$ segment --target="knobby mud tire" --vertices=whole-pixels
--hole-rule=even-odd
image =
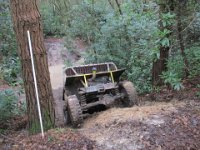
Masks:
[[[64,106],[63,107],[63,115],[64,125],[66,125],[70,124],[69,113],[67,108],[69,107],[67,107],[68,103],[67,105],[68,102],[66,93],[63,93]]]
[[[79,102],[79,101],[76,95],[70,95],[72,96],[68,96],[67,99],[67,106],[69,115],[70,121],[73,127],[80,127],[80,125],[81,125],[83,121],[82,112]]]
[[[122,105],[125,107],[130,107],[134,105],[138,105],[138,98],[136,90],[132,82],[128,81],[123,81],[121,85],[121,89],[122,87],[121,91],[125,94],[125,97],[126,98],[122,99]]]

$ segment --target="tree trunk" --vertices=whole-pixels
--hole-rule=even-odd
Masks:
[[[28,46],[27,34],[27,30],[29,30],[31,35],[32,45],[35,64],[36,76],[38,83],[38,87],[42,116],[43,120],[44,130],[50,129],[50,128],[54,127],[55,121],[55,115],[53,103],[53,96],[51,87],[50,78],[47,60],[47,55],[46,50],[44,44],[43,33],[40,21],[41,17],[37,5],[36,0],[10,0],[10,5],[13,23],[17,41],[19,47],[18,50],[18,54],[20,58],[22,67],[22,73],[23,77],[26,96],[27,107],[28,121],[28,126],[30,133],[36,133],[40,131],[39,119],[36,101],[35,91],[33,78],[32,73],[31,59]]]
[[[180,1],[177,6],[177,38],[179,42],[181,53],[182,56],[184,61],[184,66],[185,76],[186,78],[189,74],[188,67],[188,61],[186,57],[185,50],[184,41],[183,36],[181,32],[182,32],[182,28],[181,13],[181,9],[184,8],[184,7]]]
[[[162,73],[162,72],[167,70],[167,62],[169,55],[169,48],[168,46],[164,46],[160,45],[160,58],[153,62],[152,73],[152,84],[155,85],[163,85],[164,83],[161,77]],[[162,16],[161,18],[162,13],[166,13],[170,11],[173,11],[174,7],[173,2],[174,4],[173,0],[169,1],[163,0],[164,1],[160,1],[159,7],[160,5],[160,12],[159,10],[160,16],[160,20],[159,25],[160,31],[164,31],[165,28],[169,29],[171,28],[170,26],[164,27],[163,28],[162,21]],[[165,37],[169,38],[169,34]]]
[[[163,82],[160,76],[162,73],[162,72],[167,70],[167,61],[169,54],[169,47],[160,47],[160,58],[158,59],[154,62],[153,61],[152,76],[152,81],[153,85],[163,85]]]

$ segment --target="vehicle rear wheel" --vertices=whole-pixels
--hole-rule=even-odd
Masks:
[[[83,120],[81,107],[80,106],[79,101],[76,95],[70,95],[72,96],[68,96],[67,99],[67,106],[70,120],[72,124],[72,126],[77,127],[79,127],[81,124]]]
[[[63,110],[64,120],[64,125],[68,125],[70,122],[69,118],[69,114],[67,110]]]
[[[67,110],[68,106],[67,108],[68,103],[67,105],[68,101],[67,103],[68,99],[67,101],[67,96],[64,92],[63,95],[64,104],[63,109],[63,115],[64,125],[68,125],[70,122],[68,108]]]
[[[123,81],[121,85],[121,93],[124,93],[125,95],[124,99],[122,99],[122,105],[125,107],[130,107],[134,105],[138,105],[138,99],[136,90],[132,82],[128,81]]]

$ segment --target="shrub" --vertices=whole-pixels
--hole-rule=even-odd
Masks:
[[[120,67],[127,69],[125,76],[134,83],[140,93],[149,92],[153,89],[151,83],[152,75],[151,71],[153,62],[160,57],[160,46],[166,47],[170,47],[169,58],[167,65],[167,71],[162,73],[162,78],[166,84],[169,84],[174,89],[178,90],[182,88],[182,80],[184,73],[184,66],[183,59],[180,54],[179,45],[180,44],[177,40],[177,32],[175,32],[176,24],[176,11],[165,13],[159,13],[158,6],[155,1],[123,1],[120,6],[121,12],[119,12],[119,8],[115,5],[111,7],[108,1],[94,1],[84,0],[81,4],[73,6],[70,11],[70,26],[67,28],[66,45],[69,50],[73,52],[73,38],[79,37],[89,44],[86,55],[86,63],[96,63],[112,61],[116,63]],[[187,41],[185,43],[185,47],[189,47],[186,51],[187,58],[188,58],[190,75],[194,76],[200,73],[199,54],[198,46],[189,46]],[[159,14],[162,20],[162,25],[165,29],[161,32],[158,28],[160,19]],[[195,28],[199,28],[198,23]]]
[[[10,85],[17,85],[22,83],[22,80],[20,76],[21,74],[20,70],[21,72],[20,63],[18,57],[17,58],[9,57],[8,58],[3,60],[3,64],[0,66],[0,70],[2,73],[2,79],[7,81]]]
[[[43,3],[43,0],[40,4],[40,9],[42,20],[43,27],[45,35],[51,35],[56,36],[65,35],[67,26],[67,22],[65,16],[64,16],[61,14],[56,14],[55,9],[54,11],[54,7],[51,3],[44,1]]]
[[[11,17],[10,15],[9,4],[7,0],[4,0],[0,1],[0,18],[1,22],[0,27],[1,30],[0,35],[0,54],[7,57],[10,56],[17,56],[17,50],[16,52],[17,47],[14,33],[12,25]]]
[[[196,44],[194,44],[194,45],[187,49],[186,50],[186,54],[189,64],[189,69],[188,67],[189,71],[190,77],[193,77],[200,74],[200,52],[199,48],[200,50],[200,45]]]
[[[129,80],[133,81],[138,89],[139,92],[148,92],[152,89],[150,81],[151,81],[151,70],[152,62],[154,55],[158,51],[151,51],[156,49],[157,29],[157,16],[150,10],[152,5],[146,5],[144,9],[148,10],[150,11],[144,12],[143,10],[143,6],[138,2],[137,8],[130,2],[125,2],[120,6],[124,14],[119,14],[118,9],[113,9],[107,4],[105,8],[103,4],[97,3],[92,4],[88,3],[83,3],[82,5],[78,5],[72,9],[73,15],[71,19],[71,27],[67,31],[66,45],[68,46],[68,49],[73,49],[72,43],[72,39],[76,37],[80,37],[86,41],[89,46],[87,50],[86,63],[96,63],[113,61],[120,67],[127,69],[125,76],[129,78]]]
[[[0,115],[1,113],[0,117],[0,121],[4,121],[11,118],[12,117],[16,115],[19,115],[24,113],[25,111],[25,104],[22,104],[22,109],[19,109],[17,105],[18,99],[13,90],[11,89],[5,89],[7,90],[0,91]]]
[[[17,54],[17,46],[13,29],[12,24],[9,8],[9,3],[7,0],[3,0],[1,1],[0,2],[0,18],[1,22],[0,27],[1,30],[0,35],[0,62],[2,65],[0,66],[0,70],[1,74],[0,78],[7,81],[8,83],[12,83],[12,84],[18,80],[17,78],[20,76],[20,65],[19,60]]]
[[[181,82],[183,77],[184,77],[184,62],[182,56],[180,54],[176,53],[175,55],[170,57],[167,63],[167,67],[168,69],[167,71],[162,73],[161,77],[164,81],[165,83],[170,85],[174,90],[179,90],[183,88],[183,86]]]

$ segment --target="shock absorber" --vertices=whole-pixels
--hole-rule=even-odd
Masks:
[[[86,101],[86,97],[85,94],[81,94],[80,97],[81,107],[83,108],[87,105]]]

